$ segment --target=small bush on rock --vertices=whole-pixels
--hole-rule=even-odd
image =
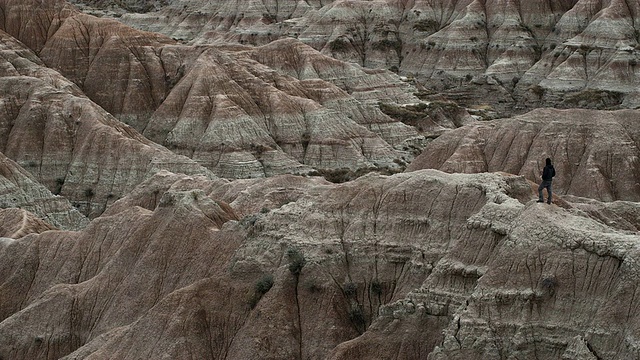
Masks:
[[[265,275],[257,282],[256,283],[254,288],[257,293],[264,294],[268,292],[270,290],[274,283],[274,279],[272,275]]]
[[[264,295],[271,289],[274,283],[274,279],[272,275],[265,275],[255,283],[253,296],[250,298],[249,303],[250,307],[253,309]]]
[[[288,268],[291,273],[296,276],[299,276],[303,268],[306,264],[306,260],[304,256],[298,249],[294,248],[289,248],[287,251],[287,256],[290,262]]]
[[[377,280],[373,280],[370,285],[370,289],[372,293],[378,296],[382,294],[382,284],[376,279]]]
[[[355,296],[357,292],[357,284],[356,284],[352,282],[347,282],[349,283],[344,284],[343,289],[345,296],[349,297],[350,298]]]

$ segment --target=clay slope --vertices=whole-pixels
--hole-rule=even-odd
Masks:
[[[56,69],[75,83],[93,100],[121,120],[142,132],[149,138],[197,161],[221,176],[235,178],[263,176],[285,173],[307,173],[314,169],[339,169],[396,168],[413,157],[407,150],[407,141],[414,142],[419,133],[416,129],[386,115],[377,108],[378,102],[407,104],[418,102],[414,88],[390,72],[368,70],[329,58],[295,40],[282,40],[257,49],[246,47],[182,46],[163,36],[131,29],[117,22],[85,15],[60,3],[52,3],[39,10],[8,3],[5,8],[6,13],[24,16],[43,13],[45,19],[60,19],[55,23],[42,23],[38,27],[58,27],[57,31],[26,36],[32,28],[28,25],[6,26],[6,30],[31,46],[46,65]],[[452,122],[444,120],[444,128],[452,127]]]
[[[46,231],[56,229],[55,227],[39,218],[34,214],[22,209],[11,208],[13,209],[0,209],[0,237],[11,239],[18,239],[32,233],[42,233]]]
[[[0,63],[0,94],[3,110],[0,114],[0,151],[32,174],[34,178],[54,193],[62,195],[67,198],[86,215],[94,217],[102,212],[108,204],[119,198],[156,171],[166,168],[188,173],[212,174],[191,160],[177,155],[153,143],[128,126],[121,123],[90,100],[72,83],[53,70],[46,68],[34,54],[5,33],[0,33],[0,49],[2,56]]]
[[[514,107],[528,108],[544,105],[591,108],[638,107],[638,25],[640,18],[640,6],[637,2],[619,1],[577,0],[545,2],[487,1],[434,1],[430,0],[402,1],[355,1],[347,0],[320,2],[250,2],[249,6],[235,2],[208,2],[193,0],[187,3],[174,1],[158,12],[144,15],[124,15],[121,20],[134,26],[201,43],[228,41],[261,45],[283,37],[294,37],[322,52],[336,58],[357,63],[367,67],[393,69],[416,76],[430,88],[447,89],[450,96],[471,105],[490,104],[506,114],[523,110]]]
[[[502,171],[525,176],[529,180],[539,183],[546,156],[552,158],[558,174],[553,183],[555,193],[568,194],[607,201],[617,200],[640,201],[640,148],[640,129],[637,122],[638,112],[633,110],[608,111],[539,109],[518,117],[470,125],[444,134],[426,147],[423,153],[408,167],[408,171],[427,168],[434,168],[449,172],[469,173]]]
[[[78,230],[84,228],[88,223],[88,219],[69,203],[67,199],[53,195],[50,191],[38,182],[33,176],[18,165],[0,153],[0,211],[2,211],[1,231],[0,236],[17,238],[33,231],[27,230],[33,228],[38,232],[43,229],[51,229],[55,227],[67,230]],[[11,219],[19,219],[15,221]]]
[[[402,358],[498,358],[507,353],[524,358],[554,359],[584,351],[609,359],[637,357],[636,338],[638,321],[636,264],[638,235],[634,232],[618,230],[566,203],[565,208],[534,203],[530,185],[521,177],[492,174],[464,175],[425,170],[391,176],[370,175],[340,186],[319,179],[284,176],[219,184],[206,179],[162,172],[142,184],[80,233],[50,232],[0,244],[2,294],[18,294],[1,301],[0,356],[13,359],[66,358],[230,358]],[[236,213],[248,214],[238,222]],[[45,256],[55,248],[57,256]]]

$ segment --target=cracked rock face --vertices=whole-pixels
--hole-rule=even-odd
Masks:
[[[3,210],[2,231],[1,236],[19,238],[31,232],[39,232],[49,229],[58,228],[66,230],[79,230],[88,224],[88,219],[75,208],[71,204],[67,199],[54,195],[31,175],[17,164],[0,153],[0,206]]]
[[[535,195],[522,176],[491,174],[446,174],[432,169],[389,176],[369,175],[339,186],[320,179],[289,176],[221,183],[209,179],[162,172],[143,183],[80,233],[52,231],[15,241],[0,241],[1,292],[22,294],[1,301],[0,355],[9,358],[98,358],[181,357],[187,353],[199,358],[222,356],[236,360],[254,356],[273,358],[309,358],[434,357],[438,359],[499,358],[505,354],[544,359],[597,357],[624,358],[637,356],[636,340],[637,232],[610,227],[606,217],[595,218],[568,199],[563,207],[534,203]],[[45,255],[56,248],[56,257]]]

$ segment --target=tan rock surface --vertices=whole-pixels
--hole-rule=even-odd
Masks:
[[[375,357],[497,358],[506,353],[543,359],[578,356],[586,349],[607,358],[623,358],[636,355],[636,263],[638,234],[612,228],[568,203],[568,208],[538,204],[524,177],[489,174],[445,174],[431,169],[390,176],[370,175],[342,185],[288,176],[224,183],[162,172],[146,182],[79,233],[49,232],[0,245],[0,279],[12,279],[0,285],[11,293],[32,284],[26,296],[1,302],[0,355],[10,358],[133,358],[182,357],[273,358],[368,358]],[[272,205],[268,210],[251,213],[257,206],[248,200]],[[241,221],[233,221],[236,212],[247,214]],[[227,199],[224,203],[209,196],[216,193]],[[19,277],[16,268],[29,272],[31,276]],[[57,248],[55,258],[41,255]],[[142,204],[160,194],[159,202]],[[228,201],[235,210],[221,206]]]
[[[79,86],[86,95],[109,112],[155,141],[178,153],[192,158],[221,176],[232,178],[258,177],[286,173],[308,173],[314,169],[335,169],[398,168],[398,162],[411,160],[412,155],[404,150],[406,143],[419,136],[417,130],[383,114],[376,105],[379,101],[397,103],[417,102],[414,88],[391,72],[368,70],[330,58],[295,40],[282,40],[257,49],[246,47],[181,46],[161,35],[135,30],[115,21],[86,15],[60,3],[52,3],[37,12],[50,15],[44,19],[59,19],[54,23],[39,26],[57,26],[57,32],[25,36],[31,27],[6,27],[7,31],[20,39],[25,38],[45,64],[59,71]],[[27,16],[32,7],[7,3],[7,13]]]
[[[34,54],[5,33],[0,33],[0,50],[3,56],[0,62],[0,96],[4,111],[0,115],[0,151],[28,171],[51,191],[69,199],[86,215],[94,217],[102,212],[108,204],[119,198],[153,173],[162,169],[170,169],[187,173],[199,173],[214,177],[211,173],[191,160],[175,154],[145,138],[130,127],[120,122],[90,100],[72,83],[53,70],[46,68]]]
[[[193,45],[180,44],[164,36],[137,31],[111,20],[84,15],[62,1],[0,1],[0,84],[0,151],[18,163],[0,156],[0,359],[264,358],[269,359],[632,359],[640,357],[638,289],[640,226],[637,111],[608,112],[542,109],[512,118],[476,123],[469,115],[548,103],[566,107],[634,107],[637,3],[583,0],[554,2],[476,1],[377,1],[236,2],[168,1],[162,12],[122,17],[177,37],[194,38]],[[320,169],[401,167],[412,158],[408,148],[426,140],[423,135],[437,136],[405,173],[388,176],[369,174],[341,185],[320,178],[278,174]],[[539,166],[548,155],[558,168],[553,205],[535,203]],[[441,96],[421,87],[421,104],[412,93],[415,76],[435,89],[452,89]],[[464,109],[446,101],[447,96],[465,100],[464,105],[483,102],[481,109]],[[367,69],[347,62],[373,67],[391,68],[410,75],[403,81],[389,71]],[[272,176],[265,179],[223,180],[197,163],[229,178]],[[89,224],[65,198],[94,218]],[[127,0],[118,5],[129,8],[148,4]]]
[[[56,229],[55,227],[42,220],[34,214],[22,209],[10,208],[12,209],[0,209],[0,237],[18,239],[32,233],[41,233],[50,230]]]
[[[269,176],[284,173],[308,173],[313,168],[349,168],[374,167],[374,162],[393,167],[393,160],[402,156],[380,137],[348,117],[349,113],[339,112],[310,99],[308,93],[318,90],[317,83],[303,83],[294,78],[281,75],[253,60],[208,48],[199,54],[198,58],[144,127],[143,134],[153,141],[163,144],[174,151],[192,158],[224,178],[239,178]],[[378,118],[404,131],[402,139],[417,135],[415,131],[377,111]],[[336,87],[320,82],[320,86],[339,94],[344,99],[349,97]],[[352,106],[357,110],[364,107],[354,100]],[[277,50],[288,51],[287,46],[273,48],[274,55]],[[358,112],[359,118],[364,119],[363,113]],[[396,136],[389,139],[399,141]],[[178,52],[183,49],[168,50]]]
[[[422,154],[408,167],[408,171],[426,168],[434,168],[449,172],[469,173],[502,171],[525,176],[529,180],[539,183],[545,157],[551,157],[558,172],[553,184],[554,192],[608,201],[619,200],[640,201],[640,150],[638,146],[640,133],[637,122],[638,111],[626,110],[610,112],[604,111],[540,109],[521,116],[467,126],[447,133],[429,144]]]

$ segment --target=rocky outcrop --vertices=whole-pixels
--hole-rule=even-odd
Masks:
[[[570,107],[633,106],[633,90],[617,83],[621,59],[636,53],[626,45],[637,5],[583,0],[540,4],[504,1],[412,2],[362,1],[306,2],[169,2],[156,26],[194,38],[194,45],[181,44],[165,36],[134,30],[114,21],[85,15],[62,1],[0,1],[0,84],[0,150],[13,161],[0,156],[0,359],[169,358],[369,359],[374,358],[484,359],[521,358],[552,359],[624,359],[640,357],[638,290],[639,190],[637,111],[570,111],[543,109],[513,118],[475,122],[489,106],[467,110],[424,88],[415,97],[411,82],[428,79],[435,90],[453,87],[472,102],[491,98],[506,108],[518,101],[534,106],[550,101]],[[400,169],[411,158],[410,147],[427,141],[424,136],[436,137],[405,173],[387,176],[372,173],[339,185],[309,175],[313,169]],[[553,158],[558,171],[554,204],[536,204],[535,182],[545,156]],[[562,64],[539,68],[555,42]],[[496,90],[478,97],[460,85]],[[214,176],[212,172],[231,178],[254,177],[231,182]],[[595,36],[604,29],[618,32],[602,39]],[[154,14],[123,17],[133,21]],[[401,80],[393,71],[411,75]],[[173,19],[185,13],[180,26]],[[361,65],[394,70],[371,70]]]
[[[56,229],[55,227],[39,218],[34,214],[22,209],[10,208],[12,209],[0,209],[0,237],[12,239],[19,239],[29,234],[36,233],[38,234],[50,230]]]
[[[392,69],[419,79],[426,87],[447,92],[453,101],[462,101],[469,106],[489,105],[506,116],[539,106],[558,106],[606,109],[620,107],[633,108],[639,105],[637,66],[638,59],[638,4],[621,1],[574,0],[540,4],[509,1],[340,1],[291,3],[251,1],[247,3],[192,1],[171,2],[157,12],[146,14],[126,14],[119,19],[130,25],[201,44],[224,41],[260,46],[282,38],[295,38],[332,57],[372,68]]]
[[[0,153],[0,209],[2,209],[2,230],[0,236],[6,237],[19,238],[31,232],[39,232],[56,227],[67,230],[78,230],[84,228],[88,223],[88,219],[69,203],[67,199],[54,195],[30,174],[15,163]],[[19,219],[17,222],[12,219]]]
[[[413,87],[388,71],[368,70],[330,58],[293,39],[277,41],[260,48],[229,46],[182,46],[163,36],[131,29],[115,21],[88,16],[56,2],[38,11],[58,16],[56,32],[24,36],[31,27],[6,27],[7,31],[30,44],[44,63],[60,72],[79,86],[86,95],[102,107],[152,140],[193,159],[223,177],[238,178],[265,176],[286,173],[308,173],[315,169],[351,169],[397,168],[414,156],[405,150],[419,135],[416,129],[386,115],[378,109],[377,103],[417,103]],[[6,11],[24,16],[31,8],[6,4]],[[112,79],[106,84],[99,80],[105,78]]]
[[[379,166],[397,166],[393,161],[404,155],[389,144],[401,144],[404,139],[417,136],[415,130],[387,116],[371,106],[359,102],[334,85],[320,80],[302,80],[278,73],[251,58],[257,57],[266,62],[281,54],[296,50],[296,43],[282,42],[261,50],[256,54],[232,54],[214,49],[208,49],[201,53],[143,129],[143,134],[151,140],[163,144],[175,152],[189,156],[221,176],[229,178],[268,176],[284,173],[307,173],[313,168],[365,168]],[[185,49],[164,49],[179,53]],[[388,142],[373,132],[378,131]]]
[[[1,301],[0,356],[11,358],[129,358],[171,356],[246,358],[252,356],[275,358],[364,358],[378,357],[498,358],[505,353],[548,359],[582,353],[584,349],[611,359],[636,355],[633,327],[636,320],[635,232],[615,229],[567,203],[567,208],[537,203],[524,177],[494,174],[448,174],[429,169],[390,176],[369,175],[347,184],[335,185],[321,179],[286,176],[224,183],[163,172],[145,182],[80,233],[50,231],[14,242],[0,242],[2,294],[21,294]],[[58,252],[54,258],[43,255],[54,248]],[[31,275],[19,278],[16,268]],[[237,222],[236,213],[247,214]]]
[[[426,168],[434,168],[449,172],[475,173],[501,171],[522,175],[533,182],[540,182],[540,176],[546,156],[551,158],[557,171],[553,184],[554,192],[608,201],[617,200],[640,201],[639,129],[636,119],[639,112],[631,110],[609,112],[605,111],[541,109],[510,119],[497,120],[470,125],[447,133],[430,143],[419,157],[408,167],[408,171]]]
[[[78,87],[53,70],[46,68],[34,54],[4,32],[0,36],[0,50],[3,56],[0,62],[0,95],[4,110],[0,115],[0,151],[32,174],[35,179],[57,195],[61,195],[67,198],[86,215],[94,217],[102,212],[108,204],[119,198],[156,171],[167,169],[188,173],[213,174],[189,159],[175,154],[143,137],[132,128],[120,122],[85,96]],[[21,185],[22,191],[29,191]]]
[[[400,355],[409,358],[419,355],[435,359],[504,358],[507,354],[525,358],[553,359],[600,358],[620,359],[638,357],[638,348],[626,341],[609,341],[618,334],[625,336],[634,332],[637,313],[628,306],[634,302],[635,272],[628,266],[631,257],[638,255],[634,249],[637,233],[609,231],[605,225],[585,218],[579,213],[553,206],[531,203],[515,205],[520,211],[507,210],[505,204],[486,206],[468,222],[468,228],[489,229],[497,236],[492,240],[469,236],[466,246],[455,248],[439,261],[421,288],[410,293],[406,300],[386,309],[366,335],[339,346],[329,358],[337,359],[350,358],[356,353],[364,359],[373,354],[383,357]],[[413,329],[427,329],[444,316],[451,320],[445,328],[437,346],[431,349],[426,345],[428,337]],[[407,329],[412,336],[399,338],[390,334]]]

